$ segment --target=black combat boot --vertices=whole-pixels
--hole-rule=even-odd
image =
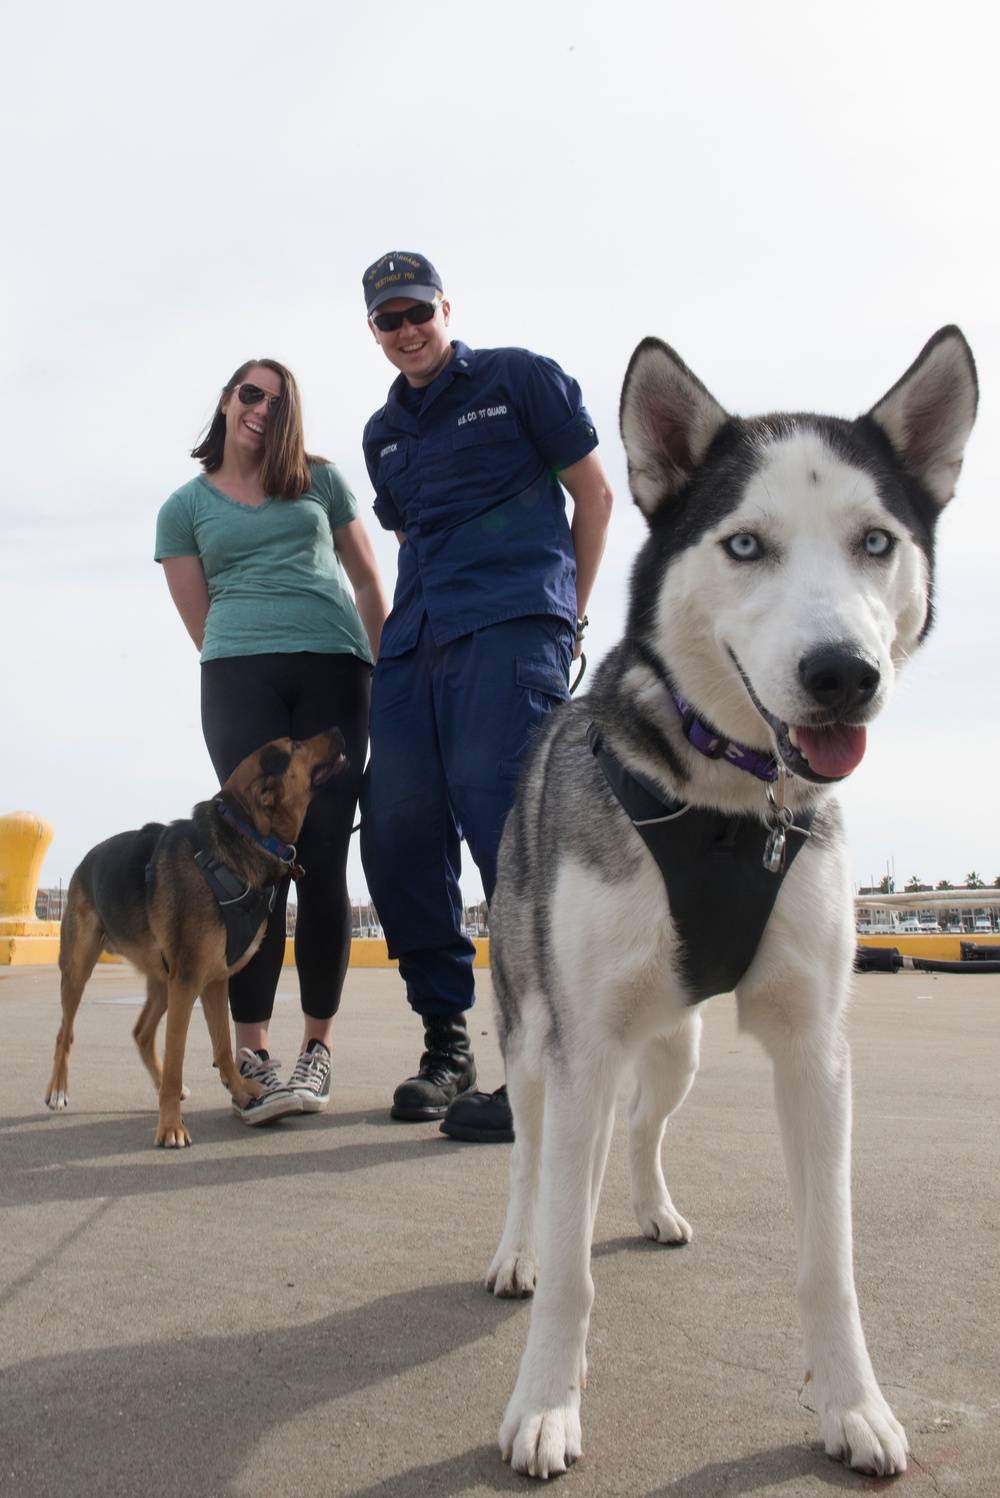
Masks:
[[[453,1099],[476,1084],[476,1070],[464,1014],[449,1016],[424,1016],[426,1050],[422,1055],[417,1075],[406,1080],[395,1090],[391,1114],[392,1118],[408,1121],[426,1121],[442,1118]]]
[[[496,1142],[513,1143],[515,1138],[512,1112],[508,1097],[506,1084],[491,1094],[470,1090],[463,1093],[450,1105],[440,1126],[440,1132],[460,1141],[486,1143]]]

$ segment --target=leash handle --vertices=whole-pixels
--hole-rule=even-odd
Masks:
[[[587,661],[585,653],[581,652],[577,660],[579,668],[575,677],[569,684],[569,692],[571,696],[575,693],[583,679],[586,671]]]

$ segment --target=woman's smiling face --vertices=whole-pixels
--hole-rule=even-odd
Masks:
[[[270,399],[283,396],[283,380],[275,372],[261,365],[251,365],[243,375],[240,385],[254,385],[265,393],[259,401],[251,405],[242,403],[236,388],[223,398],[222,408],[226,418],[226,445],[233,443],[241,452],[263,459],[266,429],[271,416]]]

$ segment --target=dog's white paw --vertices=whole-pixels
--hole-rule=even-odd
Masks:
[[[666,1244],[681,1244],[691,1242],[694,1233],[690,1225],[676,1210],[669,1198],[633,1202],[633,1208],[639,1227],[646,1238]]]
[[[907,1470],[908,1443],[905,1431],[877,1387],[848,1408],[830,1404],[819,1411],[827,1454],[857,1470],[881,1477],[899,1474]]]
[[[503,1459],[517,1472],[542,1479],[565,1472],[582,1454],[582,1447],[579,1411],[579,1389],[571,1390],[566,1404],[541,1410],[521,1411],[515,1393],[500,1432],[500,1448]]]
[[[491,1266],[486,1279],[486,1286],[499,1298],[523,1298],[533,1294],[537,1277],[537,1260],[533,1255],[515,1252],[506,1253],[501,1247]]]
[[[56,1090],[46,1096],[45,1101],[47,1107],[52,1111],[62,1111],[68,1108],[68,1093],[61,1090]]]

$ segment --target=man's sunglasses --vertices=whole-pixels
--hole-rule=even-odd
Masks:
[[[421,302],[403,312],[377,312],[372,314],[371,321],[379,331],[390,332],[398,330],[402,325],[404,320],[412,325],[420,325],[430,321],[434,316],[440,303]]]
[[[247,406],[254,406],[266,399],[269,410],[275,410],[283,397],[266,391],[251,383],[242,383],[237,388],[236,392],[241,403]]]

